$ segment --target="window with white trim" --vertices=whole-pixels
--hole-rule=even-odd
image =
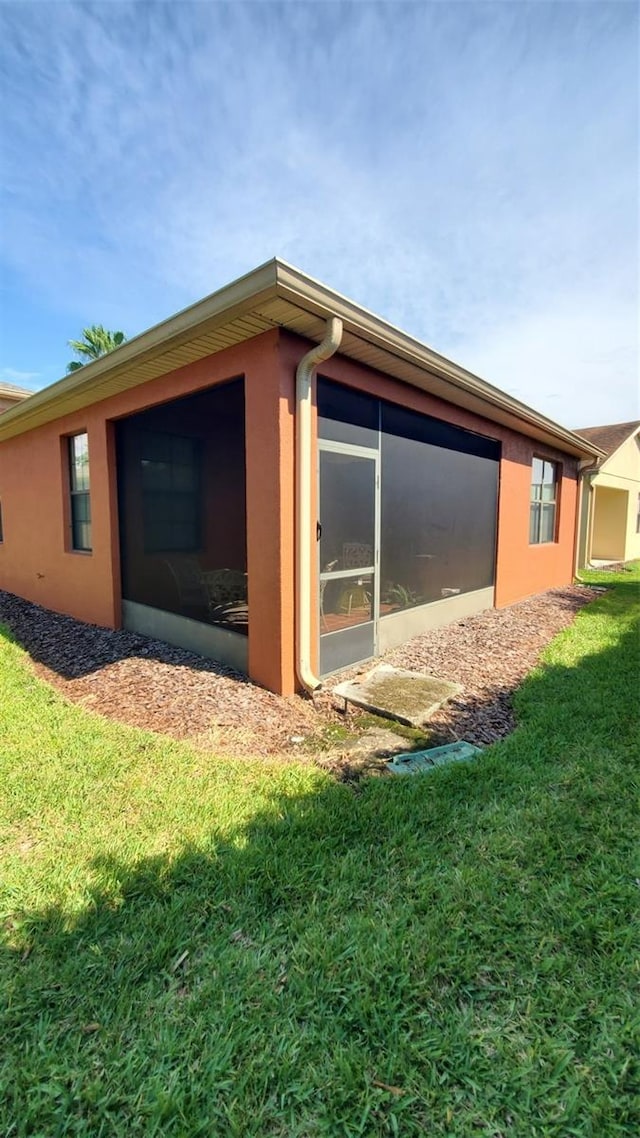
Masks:
[[[71,542],[71,550],[87,552],[92,551],[91,536],[91,515],[88,434],[84,432],[68,437],[70,500]]]
[[[555,541],[556,533],[557,492],[558,484],[558,464],[534,456],[532,468],[529,540],[530,544],[551,543]]]

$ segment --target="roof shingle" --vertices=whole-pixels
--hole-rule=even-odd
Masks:
[[[608,458],[640,426],[640,420],[631,422],[575,429],[575,433],[583,437],[594,444],[606,453]]]

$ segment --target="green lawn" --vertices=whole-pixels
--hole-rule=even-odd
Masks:
[[[69,705],[31,674],[23,651],[0,636],[1,871],[0,1136],[42,1136],[339,1138],[359,1135],[614,1138],[640,1132],[640,1099],[637,937],[632,924],[638,909],[638,585],[639,569],[603,578],[613,587],[557,638],[517,696],[519,730],[477,760],[424,776],[346,786],[307,766],[209,759],[181,744],[111,724]]]

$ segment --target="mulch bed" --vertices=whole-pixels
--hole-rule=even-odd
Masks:
[[[114,631],[77,621],[0,590],[0,620],[31,656],[36,672],[72,701],[119,722],[165,734],[178,739],[192,739],[229,754],[277,754],[287,747],[292,736],[307,735],[317,730],[317,714],[311,702],[300,698],[285,699],[256,685],[231,668],[162,642],[122,630]]]
[[[499,610],[492,609],[418,636],[385,655],[385,662],[418,672],[427,672],[439,678],[462,684],[463,692],[440,709],[428,722],[440,742],[462,739],[478,745],[487,745],[507,736],[515,727],[512,700],[513,693],[536,664],[543,649],[561,630],[570,625],[580,609],[595,598],[601,590],[580,586],[571,586],[544,593]],[[362,666],[341,675],[340,679],[363,672]]]
[[[295,753],[299,746],[291,740],[317,735],[341,714],[330,690],[340,679],[363,672],[363,666],[332,678],[314,701],[300,697],[283,698],[263,689],[232,669],[171,646],[130,632],[101,629],[53,612],[0,590],[0,619],[30,655],[36,672],[74,702],[120,722],[203,744],[216,752],[237,755],[269,755]],[[464,691],[430,722],[439,735],[485,744],[504,737],[514,728],[511,694],[535,665],[544,646],[574,619],[576,612],[596,596],[599,590],[575,586],[553,590],[501,610],[491,610],[417,637],[384,657],[388,662],[462,683]]]

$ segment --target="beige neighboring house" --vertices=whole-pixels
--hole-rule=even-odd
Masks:
[[[12,384],[0,381],[0,414],[12,408],[26,398],[33,394],[33,392],[19,387]]]
[[[581,516],[578,534],[577,564],[579,568],[594,562],[625,562],[640,558],[640,421],[585,428],[575,432],[605,452],[605,457],[582,471]]]

